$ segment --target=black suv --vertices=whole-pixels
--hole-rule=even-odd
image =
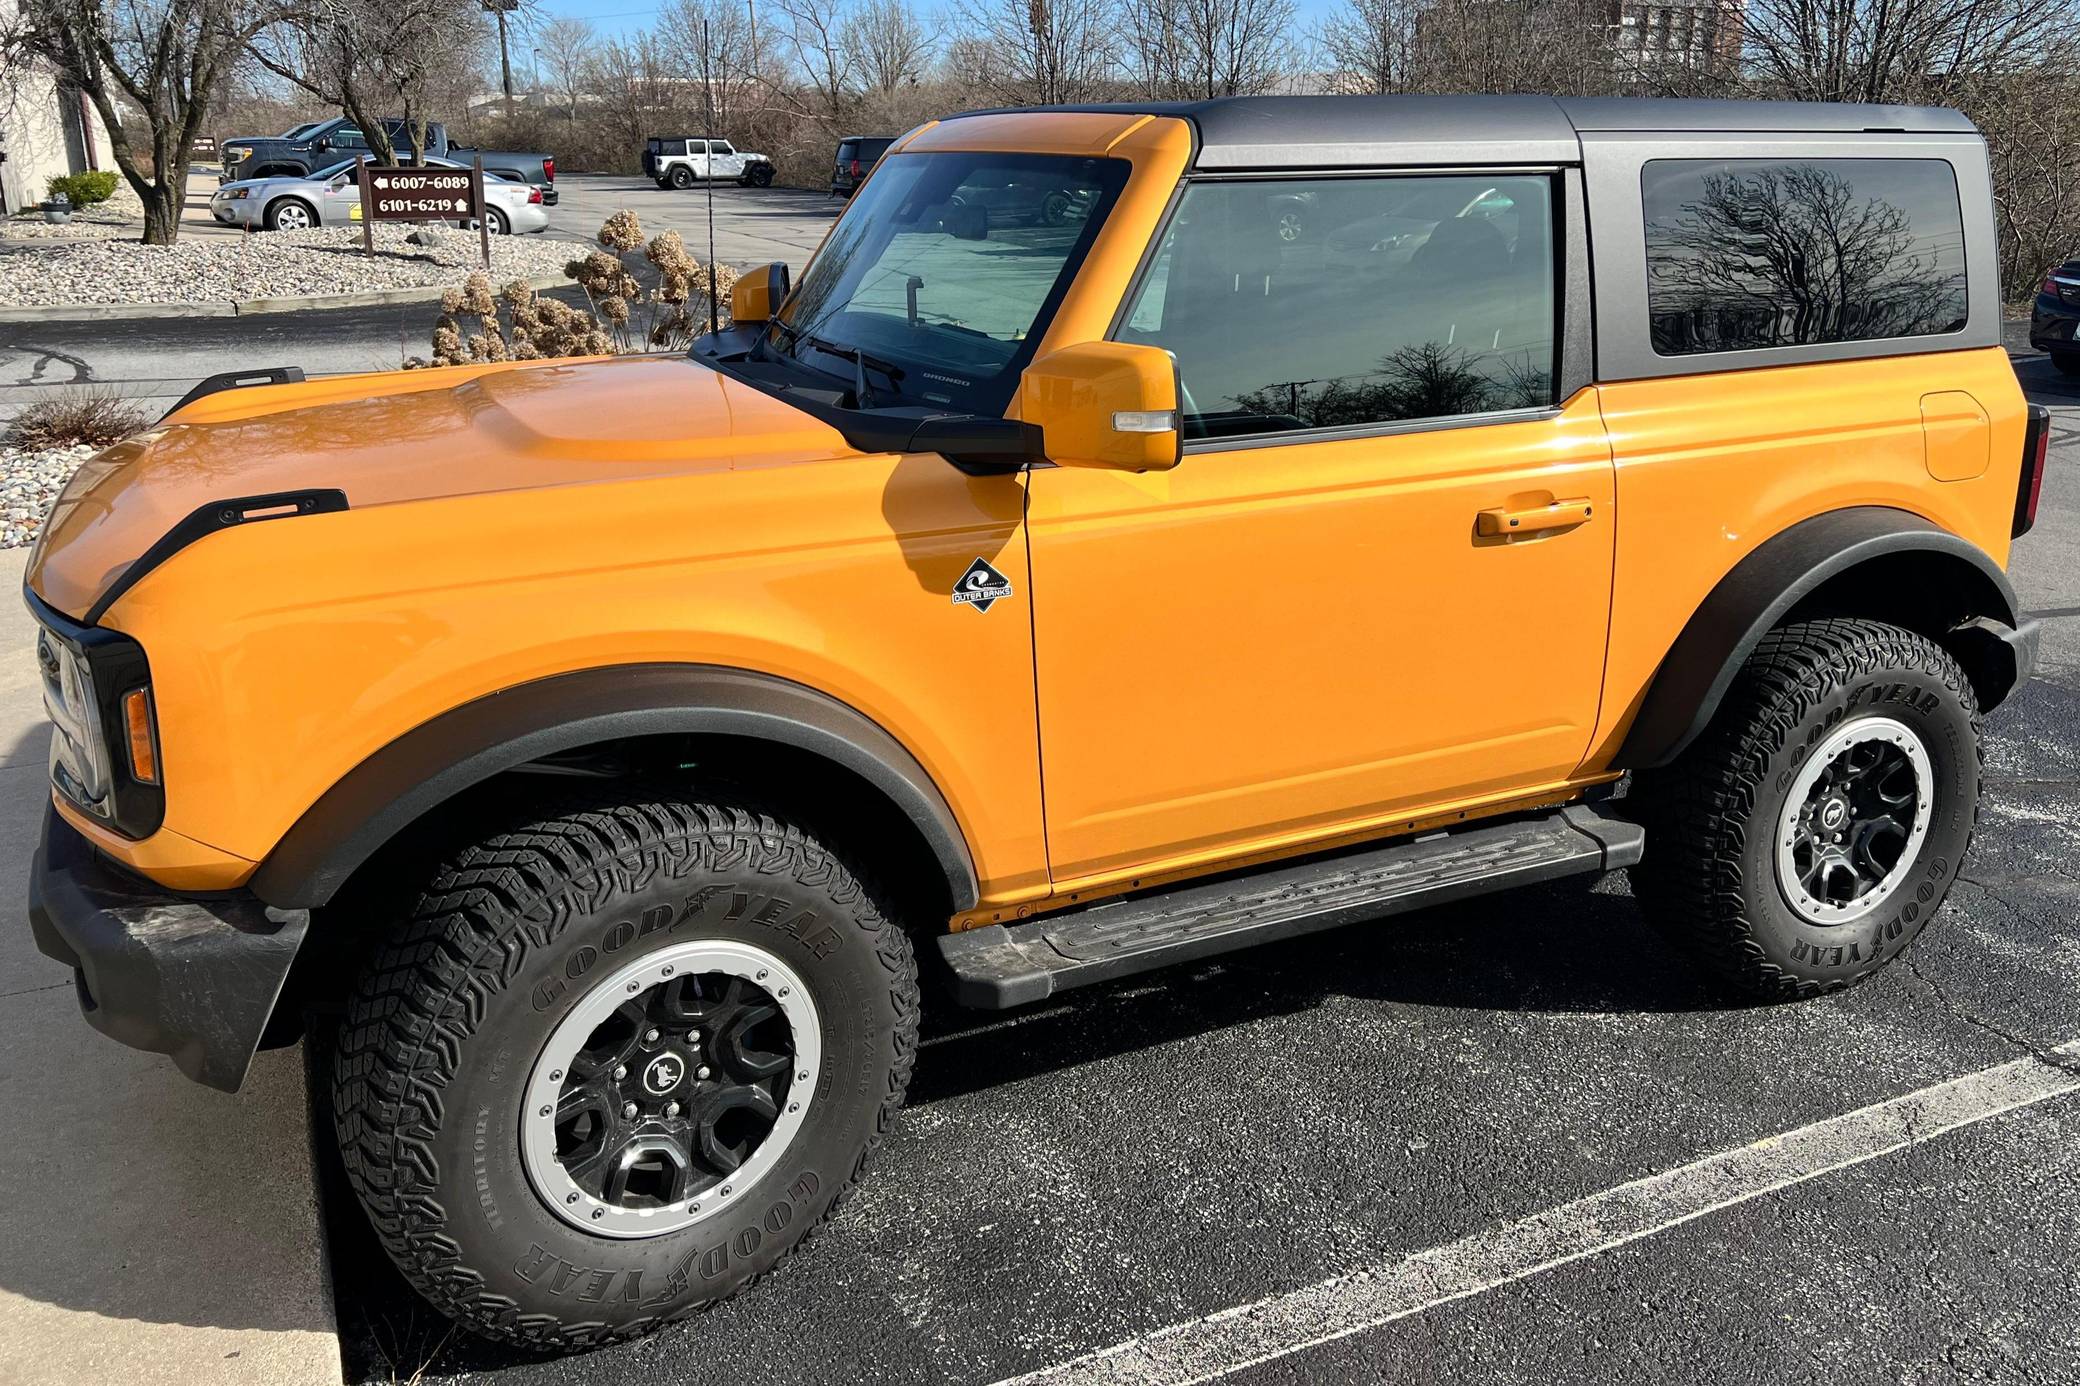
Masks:
[[[895,141],[895,137],[848,136],[842,139],[837,148],[829,191],[831,195],[850,196]]]
[[[2076,340],[2076,333],[2080,333],[2080,260],[2070,259],[2047,273],[2039,285],[2033,306],[2029,339],[2032,346],[2047,352],[2058,370],[2065,375],[2080,376],[2080,340]]]

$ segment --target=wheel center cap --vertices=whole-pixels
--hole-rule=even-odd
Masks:
[[[1831,831],[1839,830],[1847,820],[1849,813],[1847,805],[1839,799],[1831,799],[1822,808],[1820,816],[1822,826]]]
[[[663,1054],[652,1060],[643,1070],[642,1081],[645,1090],[654,1095],[663,1095],[677,1086],[685,1076],[685,1062],[676,1054]]]

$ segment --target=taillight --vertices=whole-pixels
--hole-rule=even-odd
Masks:
[[[2035,522],[2044,474],[2047,465],[2050,416],[2047,407],[2033,404],[2028,407],[2028,420],[2025,432],[2022,472],[2019,481],[2012,537],[2020,538],[2030,531]]]
[[[862,165],[860,159],[853,159],[850,164],[850,175],[856,179],[861,176]]]
[[[2039,286],[2038,293],[2055,297],[2059,297],[2059,288],[2054,273],[2047,273]]]
[[[543,201],[543,194],[540,188],[531,186],[529,192],[528,200],[530,204],[541,204]]]
[[[544,157],[543,166],[545,177],[545,181],[553,183],[555,179],[555,162],[553,157]]]

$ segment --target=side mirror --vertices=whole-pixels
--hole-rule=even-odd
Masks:
[[[732,290],[730,307],[732,320],[737,326],[770,321],[790,292],[790,271],[785,263],[772,263],[747,271],[739,277]]]
[[[1140,344],[1094,341],[1067,346],[1033,362],[1023,373],[1021,390],[1024,419],[1041,426],[1047,458],[1061,466],[1103,468],[1138,472],[1169,470],[1181,460],[1180,383],[1175,359],[1164,349]]]

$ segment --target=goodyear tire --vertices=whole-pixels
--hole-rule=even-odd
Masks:
[[[580,1348],[638,1335],[729,1295],[770,1269],[831,1211],[890,1127],[914,1061],[919,1000],[912,949],[838,857],[794,825],[732,805],[643,797],[563,813],[488,839],[446,863],[360,983],[343,1026],[333,1088],[337,1131],[349,1177],[386,1249],[412,1284],[437,1307],[482,1334],[535,1347]]]
[[[1733,990],[1761,1000],[1797,999],[1839,990],[1869,976],[1909,947],[1942,903],[1965,858],[1976,822],[1981,774],[1979,715],[1971,686],[1953,658],[1925,636],[1878,622],[1832,619],[1792,625],[1767,634],[1738,677],[1710,726],[1673,766],[1636,775],[1631,803],[1648,830],[1646,857],[1630,871],[1636,897],[1656,920],[1699,953]]]

